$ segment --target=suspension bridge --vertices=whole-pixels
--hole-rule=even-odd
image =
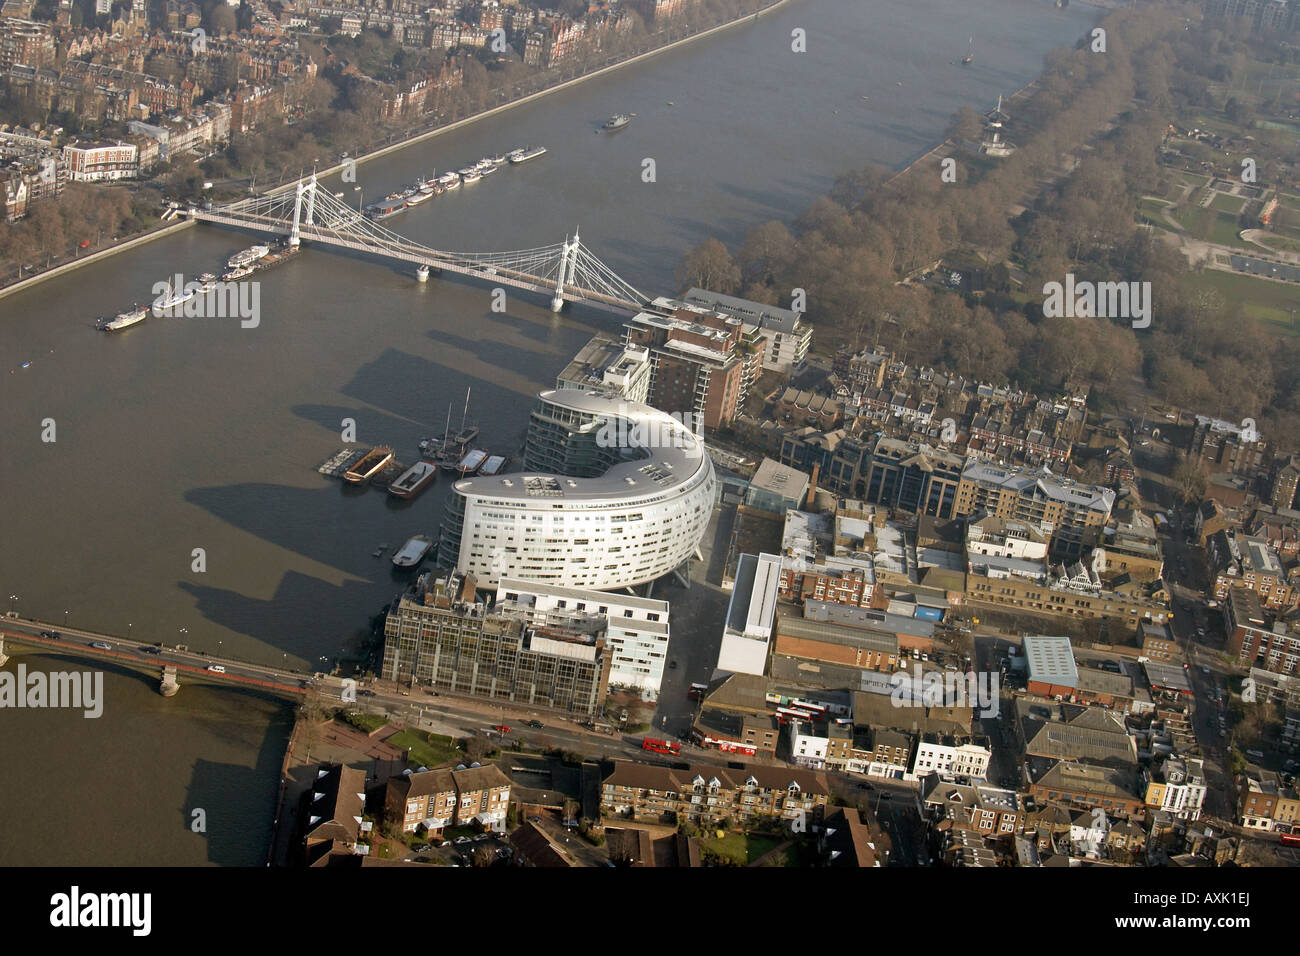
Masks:
[[[583,247],[577,233],[560,243],[512,252],[466,254],[442,251],[420,245],[382,226],[318,185],[315,173],[296,184],[294,190],[244,199],[231,204],[187,211],[192,219],[288,237],[290,247],[297,248],[303,241],[348,249],[482,280],[551,296],[551,309],[559,313],[566,302],[592,305],[622,314],[640,311],[649,300]]]

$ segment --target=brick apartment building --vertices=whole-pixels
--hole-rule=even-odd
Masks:
[[[726,821],[751,822],[766,818],[783,822],[799,833],[822,819],[830,799],[829,781],[823,772],[787,768],[752,766],[744,770],[697,764],[681,769],[649,765],[620,760],[602,785],[601,813],[652,822],[686,822],[713,827]]]
[[[447,827],[478,825],[485,829],[504,831],[510,796],[510,780],[498,767],[490,765],[459,769],[437,769],[394,776],[387,781],[384,816],[392,824],[400,823],[403,832],[413,832],[422,824],[436,837]]]

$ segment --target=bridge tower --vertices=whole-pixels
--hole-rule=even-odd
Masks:
[[[564,306],[563,292],[566,283],[571,283],[576,265],[576,255],[579,243],[578,232],[575,228],[575,233],[571,242],[567,240],[563,245],[560,266],[558,272],[556,288],[550,307],[555,314],[561,312]]]
[[[309,226],[313,224],[314,209],[316,190],[316,177],[314,172],[309,182],[299,180],[296,184],[294,215],[291,230],[289,244],[291,248],[296,249],[300,246],[300,229],[302,218],[304,196],[308,197],[308,204],[306,221]]]
[[[314,225],[314,210],[317,194],[317,179],[315,170],[313,168],[309,186],[310,194],[309,194],[305,220],[306,225],[310,226]]]

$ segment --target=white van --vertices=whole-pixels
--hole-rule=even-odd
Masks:
[[[207,666],[206,670],[215,673],[226,673],[226,668],[222,665],[212,664]]]

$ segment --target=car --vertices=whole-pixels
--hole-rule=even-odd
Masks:
[[[96,649],[105,650],[111,650],[112,646],[106,642],[98,641],[91,641],[89,646]]]
[[[676,669],[678,665],[676,660],[670,660],[669,665],[669,669]]]
[[[493,730],[494,730],[503,735],[511,732],[511,729],[508,725],[503,724],[499,725],[494,725]]]
[[[153,654],[155,655],[160,653],[160,649],[156,647],[146,645],[137,647],[135,649],[138,653],[145,654]]]
[[[206,669],[209,672],[226,674],[226,670],[225,666],[217,664],[209,664]]]
[[[362,689],[357,691],[360,696],[372,697],[377,695],[375,691],[368,689]]]
[[[89,247],[91,243],[89,240],[83,240],[78,243],[80,249],[81,248],[84,249]]]
[[[472,838],[473,842],[483,842],[489,838],[489,834],[485,833],[480,833]]]
[[[471,842],[470,837],[461,835],[463,836],[455,838],[454,843],[459,845]]]
[[[452,845],[452,842],[449,840],[440,840],[437,845],[440,848],[444,848]]]
[[[1207,675],[1211,673],[1210,669],[1208,665],[1202,665],[1201,668],[1202,672]]]
[[[422,852],[430,849],[429,844],[421,843],[411,844],[411,849],[416,852]]]
[[[56,639],[60,638],[60,634],[58,632],[50,630],[40,631],[40,637],[51,639]]]
[[[538,729],[544,728],[545,725],[540,720],[532,719],[525,722],[525,725],[531,728]]]

